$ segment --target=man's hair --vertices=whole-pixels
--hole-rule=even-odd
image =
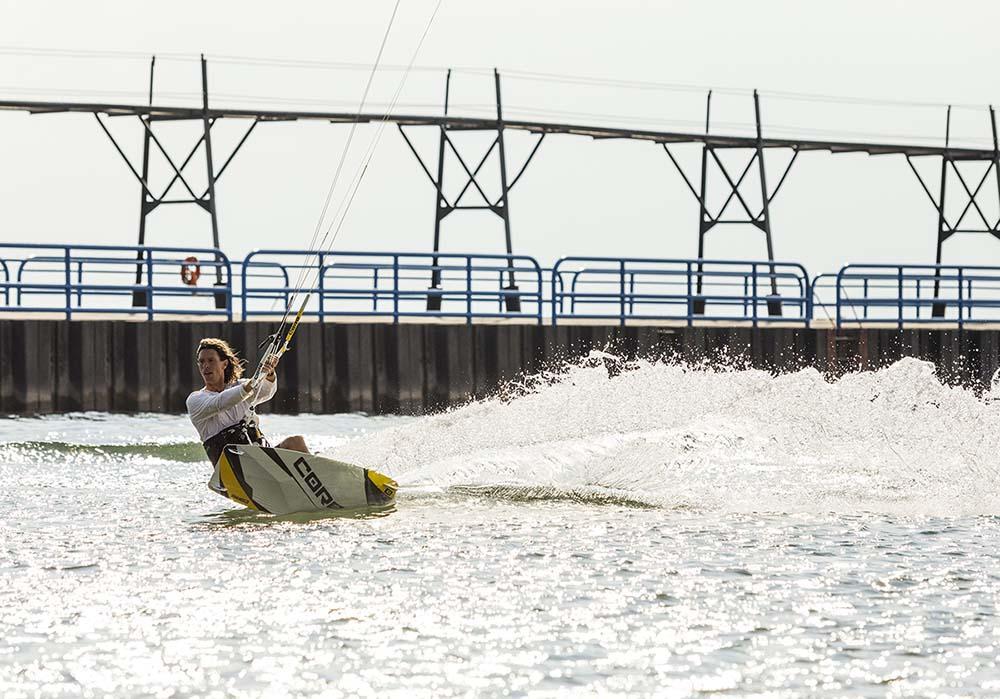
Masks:
[[[242,376],[244,368],[243,361],[238,358],[235,350],[224,340],[216,338],[204,338],[199,343],[196,352],[196,358],[201,351],[205,349],[214,350],[218,355],[221,360],[228,360],[228,364],[224,372],[224,382],[227,384],[236,379],[238,379]]]

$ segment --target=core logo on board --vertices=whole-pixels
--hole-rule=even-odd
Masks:
[[[300,457],[292,464],[304,482],[318,499],[323,506],[329,506],[334,503],[332,496],[321,482],[318,477],[313,471],[304,457]]]

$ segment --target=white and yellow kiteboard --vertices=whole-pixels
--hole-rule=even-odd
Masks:
[[[228,445],[223,450],[208,485],[210,489],[250,509],[276,514],[284,514],[385,506],[394,503],[397,483],[389,477],[368,469],[320,456],[284,449],[251,445]]]

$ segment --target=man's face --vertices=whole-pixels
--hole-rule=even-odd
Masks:
[[[206,384],[207,385],[224,383],[225,370],[228,365],[228,360],[223,360],[217,351],[206,347],[198,352],[197,359],[199,370]]]

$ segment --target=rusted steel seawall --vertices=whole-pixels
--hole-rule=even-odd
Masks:
[[[279,366],[279,391],[269,410],[282,413],[363,412],[377,414],[422,414],[493,394],[517,377],[559,366],[594,349],[606,350],[628,360],[635,357],[756,368],[783,373],[812,366],[832,377],[851,371],[876,369],[908,356],[935,363],[940,380],[977,389],[987,387],[1000,362],[1000,330],[884,329],[831,329],[712,327],[476,325],[345,323],[310,323],[300,326],[292,350]],[[0,413],[23,415],[84,411],[184,413],[188,391],[202,385],[194,364],[194,348],[201,337],[225,337],[245,355],[256,361],[258,343],[275,328],[273,323],[235,322],[60,320],[0,319]]]

